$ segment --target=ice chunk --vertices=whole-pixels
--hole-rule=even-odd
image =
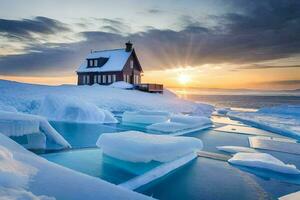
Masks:
[[[260,136],[257,136],[253,137],[249,137],[249,143],[252,148],[262,149],[283,152],[287,153],[296,154],[300,155],[300,144],[295,140],[285,138],[265,137]]]
[[[133,87],[133,85],[129,83],[122,81],[117,81],[119,82],[115,82],[109,85],[110,86],[115,88],[126,89],[132,89]]]
[[[279,198],[279,200],[299,200],[300,198],[300,191],[292,193],[286,195]]]
[[[147,129],[155,131],[157,131],[165,133],[172,133],[187,130],[191,130],[197,128],[198,130],[203,128],[207,128],[211,126],[211,120],[206,117],[194,116],[178,115],[174,115],[170,117],[170,122],[167,122],[157,123],[147,126]]]
[[[134,190],[155,180],[169,173],[182,166],[186,164],[197,157],[197,153],[191,153],[187,155],[173,161],[165,163],[143,174],[124,183],[120,184],[120,186],[124,187],[131,190]]]
[[[176,132],[189,128],[189,126],[185,124],[181,123],[173,122],[164,122],[160,123],[157,123],[150,125],[146,127],[148,130],[159,131],[165,133],[172,133]]]
[[[269,107],[265,107],[258,110],[257,113],[268,114],[275,115],[273,114],[286,115],[291,115],[299,118],[300,116],[300,106],[298,105],[278,105],[280,106]]]
[[[188,127],[191,128],[192,128],[205,125],[212,124],[211,120],[209,118],[201,116],[196,116],[178,115],[172,115],[170,119],[171,122],[182,123],[190,126]]]
[[[90,103],[84,102],[79,99],[70,98],[63,96],[48,95],[45,98],[39,110],[39,114],[46,117],[51,120],[58,121],[80,122],[95,123],[116,123],[118,122],[109,111],[99,108],[95,105]]]
[[[10,200],[55,200],[55,198],[54,197],[50,197],[43,195],[38,196],[33,194],[33,193],[24,189],[17,188],[19,189],[6,188],[0,187],[0,195],[1,199]]]
[[[233,164],[245,166],[258,168],[265,169],[281,173],[290,174],[300,174],[300,172],[296,167],[295,165],[287,164],[286,164],[269,154],[263,153],[237,153],[230,159],[228,161]]]
[[[11,137],[12,136],[17,137],[26,135],[28,142],[25,146],[28,148],[33,149],[37,147],[41,148],[42,147],[46,148],[46,140],[54,143],[60,146],[56,148],[66,148],[70,147],[70,144],[53,128],[45,118],[34,115],[25,114],[21,113],[16,113],[0,111],[0,128],[1,132],[7,136]],[[42,136],[41,138],[41,133],[46,139],[45,141]]]
[[[125,132],[111,133],[101,134],[96,144],[96,145],[101,148],[104,153],[112,157],[122,160],[133,162],[148,162],[153,161],[166,162],[171,161],[190,153],[202,149],[203,145],[201,140],[196,138],[188,137],[179,137],[164,135],[159,135],[149,134],[137,131],[127,131]]]
[[[124,112],[122,118],[122,122],[129,123],[136,123],[147,124],[151,124],[155,123],[164,122],[168,120],[170,115],[168,112],[158,111],[150,111],[143,110],[139,111],[134,111],[132,112],[128,111]]]
[[[234,154],[240,152],[244,152],[253,153],[257,152],[256,150],[251,148],[239,146],[217,146],[216,148],[219,150]]]

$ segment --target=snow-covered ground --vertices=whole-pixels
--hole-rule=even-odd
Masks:
[[[98,178],[88,176],[60,166],[50,162],[28,151],[4,135],[0,134],[0,199],[6,199],[11,200],[15,199],[38,200],[62,200],[67,199],[78,200],[87,199],[91,200],[96,199],[104,199],[108,200],[121,199],[153,199],[143,195],[112,184],[104,181]]]
[[[102,109],[113,111],[157,110],[168,111],[174,113],[183,112],[209,116],[213,110],[213,107],[206,104],[200,104],[178,98],[176,95],[167,90],[165,90],[163,94],[156,94],[143,92],[135,90],[129,90],[107,86],[102,86],[98,85],[88,86],[64,85],[58,86],[49,86],[29,84],[0,80],[0,102],[6,106],[4,107],[11,106],[22,112],[37,114],[46,96],[50,95],[58,97],[68,97],[68,99],[72,99],[87,103],[90,105],[92,104]]]
[[[237,111],[228,112],[227,114],[230,118],[242,121],[258,128],[270,131],[275,133],[293,137],[297,139],[300,139],[300,106],[284,105],[280,105],[282,106],[278,106],[267,108],[262,108],[256,112],[235,112]]]

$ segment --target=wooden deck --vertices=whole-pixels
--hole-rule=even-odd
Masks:
[[[139,84],[135,86],[135,88],[141,91],[155,93],[163,93],[163,85],[161,84],[145,83],[141,83],[143,84]]]

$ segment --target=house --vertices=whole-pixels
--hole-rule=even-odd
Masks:
[[[117,81],[124,81],[133,84],[137,85],[141,83],[141,75],[143,71],[136,54],[134,49],[132,47],[132,43],[128,42],[126,44],[126,48],[120,49],[107,50],[99,51],[92,51],[86,58],[77,71],[78,79],[78,85],[91,85],[96,84],[107,85]]]

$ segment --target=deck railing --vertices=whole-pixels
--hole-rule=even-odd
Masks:
[[[140,84],[136,85],[136,88],[139,90],[147,92],[157,92],[162,93],[163,91],[163,85],[161,84],[145,83]]]

